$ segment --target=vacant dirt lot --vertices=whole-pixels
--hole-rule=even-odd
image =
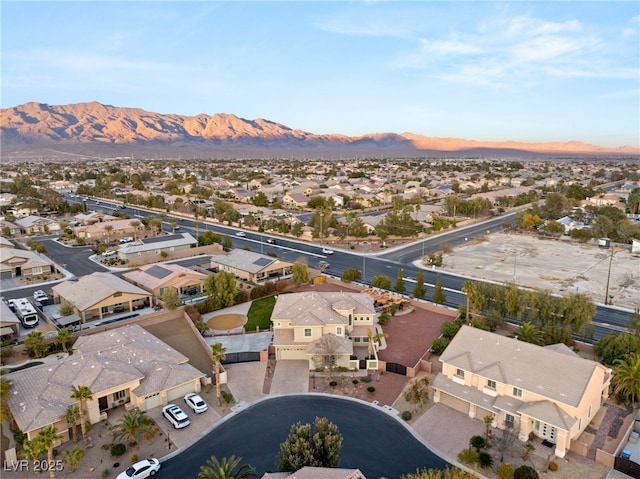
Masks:
[[[473,241],[445,255],[442,269],[483,279],[499,282],[514,282],[518,285],[548,290],[557,294],[577,292],[591,295],[596,303],[604,303],[610,267],[609,289],[610,304],[622,307],[632,309],[640,306],[640,257],[630,254],[630,245],[614,245],[609,249],[600,249],[596,243],[582,244],[565,240],[545,239],[529,236],[504,233],[489,235],[481,240]]]

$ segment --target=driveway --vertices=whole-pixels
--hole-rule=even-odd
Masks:
[[[307,393],[309,385],[309,364],[307,360],[286,360],[286,361],[277,361],[273,376],[270,391],[270,395],[281,395],[301,393]]]

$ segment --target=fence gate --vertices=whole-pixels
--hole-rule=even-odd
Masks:
[[[221,361],[221,364],[231,364],[236,363],[249,362],[260,361],[260,352],[239,352],[237,353],[227,353],[225,360]]]
[[[386,365],[386,370],[387,372],[391,372],[399,374],[406,376],[406,370],[407,370],[406,366],[397,363],[393,363],[387,362]]]

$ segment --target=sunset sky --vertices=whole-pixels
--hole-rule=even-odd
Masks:
[[[96,101],[109,105],[185,115],[231,113],[246,119],[262,118],[314,133],[340,133],[352,136],[380,132],[409,132],[434,137],[451,137],[490,141],[561,142],[575,140],[605,146],[640,146],[640,8],[637,1],[478,2],[386,1],[350,2],[157,2],[33,2],[1,1],[1,107],[6,108],[33,101],[52,105]]]

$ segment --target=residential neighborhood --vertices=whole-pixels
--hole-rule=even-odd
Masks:
[[[48,428],[56,429],[55,447],[71,451],[86,423],[106,437],[133,414],[153,419],[156,433],[132,441],[160,456],[187,446],[220,421],[271,397],[320,393],[363,402],[393,416],[441,453],[451,465],[497,478],[504,458],[546,472],[552,462],[564,471],[583,461],[596,477],[609,470],[637,471],[640,461],[634,418],[638,408],[637,385],[622,382],[624,364],[631,368],[638,350],[640,261],[635,245],[640,241],[640,168],[631,161],[593,160],[415,159],[355,160],[249,160],[235,163],[127,158],[67,163],[34,162],[0,165],[2,237],[0,241],[1,321],[5,421],[2,438],[3,461],[17,464]],[[452,275],[456,254],[477,245],[490,245],[495,236],[509,243],[531,241],[588,251],[595,271],[608,267],[605,296],[584,287],[550,293],[541,281],[552,274],[553,266],[532,285],[524,282],[528,250],[523,246],[498,269],[513,271],[513,281],[492,279],[470,269]],[[433,442],[427,422],[434,411],[445,411],[471,428],[479,427],[494,448],[474,454],[462,432],[453,446]],[[335,476],[305,468],[292,477],[365,477],[359,468],[335,469]],[[20,297],[35,307],[36,327],[27,327],[15,305]],[[209,410],[196,418],[183,397],[198,394]],[[186,427],[168,416],[167,406],[182,406],[190,420]],[[101,469],[88,469],[84,460],[76,477],[97,477]],[[64,418],[76,404],[84,419]],[[73,398],[82,387],[89,390],[85,399]],[[283,474],[264,470],[264,477],[291,477]],[[37,287],[47,297],[38,301],[32,293]]]

